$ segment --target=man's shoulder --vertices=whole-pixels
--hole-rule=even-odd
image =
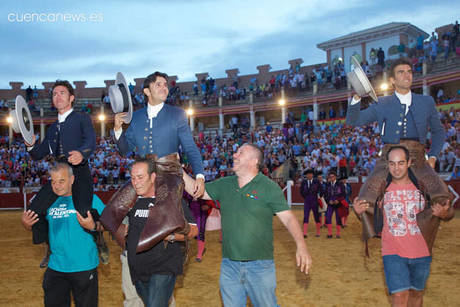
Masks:
[[[104,204],[103,202],[97,194],[93,194],[93,204],[96,203],[100,203]]]
[[[68,116],[66,119],[66,121],[69,120],[75,120],[90,119],[90,115],[87,113],[75,111],[72,111]]]
[[[224,184],[228,184],[234,182],[236,182],[236,176],[232,175],[234,176],[228,176],[222,177],[206,183],[206,185]]]
[[[275,189],[281,189],[277,183],[270,178],[263,174],[259,172],[256,178],[256,180],[254,180],[254,183],[258,184],[262,184],[271,190]]]
[[[423,95],[415,93],[412,93],[412,97],[413,101],[418,103],[419,102],[428,103],[435,104],[433,97],[428,95]]]
[[[385,105],[392,104],[396,102],[397,102],[397,100],[395,94],[387,96],[384,96],[378,97],[378,103],[370,105],[373,106],[380,107]]]
[[[174,114],[185,114],[185,110],[179,107],[170,105],[165,103],[163,108],[166,112]]]
[[[133,112],[132,119],[133,120],[141,118],[145,116],[146,116],[147,112],[147,107],[142,107],[144,108],[141,108]]]

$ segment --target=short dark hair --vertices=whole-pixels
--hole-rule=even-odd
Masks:
[[[261,149],[256,145],[252,143],[246,143],[242,146],[246,145],[254,149],[256,153],[256,157],[258,161],[257,166],[257,168],[260,170],[262,168],[264,160],[264,155]]]
[[[140,163],[144,163],[148,166],[147,170],[149,177],[152,173],[156,173],[156,163],[150,159],[149,159],[142,157],[136,157],[135,160],[131,165],[129,170],[132,171],[133,166]]]
[[[57,86],[61,86],[66,87],[69,92],[70,96],[74,96],[74,99],[71,104],[73,106],[75,102],[75,97],[74,90],[72,86],[69,81],[65,80],[56,80],[52,87],[52,93]]]
[[[395,77],[395,68],[399,65],[407,65],[411,67],[412,69],[412,64],[410,60],[408,58],[402,57],[400,58],[399,58],[394,61],[393,62],[390,67],[390,77],[393,78]]]
[[[157,71],[151,74],[146,77],[143,83],[143,89],[149,88],[149,86],[150,84],[155,82],[158,77],[162,77],[163,78],[168,82],[169,82],[169,78],[167,74],[165,73],[159,72]],[[148,97],[144,94],[145,101],[148,102]]]
[[[409,151],[405,146],[401,145],[394,145],[396,146],[392,146],[388,151],[387,150],[386,157],[387,162],[389,159],[389,155],[391,151],[399,149],[403,150],[405,154],[406,160],[407,161],[409,161],[410,156]]]
[[[70,94],[71,95],[75,96],[73,87],[72,86],[69,81],[65,80],[56,80],[56,81],[52,87],[52,91],[58,86],[63,86],[67,88]]]

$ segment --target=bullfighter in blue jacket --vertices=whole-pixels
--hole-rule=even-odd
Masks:
[[[162,161],[170,164],[173,169],[181,169],[177,154],[181,150],[185,153],[197,179],[194,198],[204,193],[204,169],[199,151],[195,143],[188,124],[188,120],[184,110],[180,108],[166,104],[165,101],[168,95],[168,77],[165,73],[156,72],[146,77],[144,81],[143,89],[145,97],[148,102],[147,106],[133,113],[132,120],[127,130],[122,131],[122,123],[126,113],[119,113],[115,115],[114,134],[120,153],[126,155],[134,151],[137,155],[155,160]],[[126,206],[130,206],[137,196],[129,183],[124,189],[120,196],[111,200],[102,216],[102,222],[113,234],[119,228],[122,218],[121,216],[126,214]],[[139,240],[138,251],[148,250],[154,245],[152,242],[154,235],[152,226],[156,217],[150,214]],[[182,197],[183,184],[182,175],[177,178],[177,187],[172,191],[167,191],[169,197],[174,197],[173,202]],[[160,166],[157,178],[156,184],[160,185],[163,180]],[[122,196],[128,194],[133,197]],[[180,206],[180,202],[176,205]]]
[[[371,215],[374,210],[372,207],[383,194],[386,187],[386,182],[389,172],[385,159],[386,153],[394,144],[399,144],[408,148],[412,162],[411,170],[421,190],[435,203],[449,205],[451,197],[447,187],[434,170],[435,163],[445,140],[445,131],[442,125],[432,97],[416,94],[411,91],[413,74],[411,62],[403,57],[394,61],[390,69],[390,81],[396,90],[392,96],[379,97],[378,102],[361,111],[360,97],[355,95],[349,104],[346,120],[346,124],[354,126],[366,125],[378,121],[382,139],[385,144],[381,154],[381,160],[377,162],[374,170],[361,188],[358,198],[367,201],[370,207],[367,212]],[[368,223],[363,219],[364,231],[364,238],[366,239],[375,235],[373,225],[364,225]],[[428,142],[428,131],[431,136],[431,147],[426,156],[425,149]],[[431,211],[428,210],[424,218],[427,222],[432,219]],[[424,227],[420,227],[426,239]]]

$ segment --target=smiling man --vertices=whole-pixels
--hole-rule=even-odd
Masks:
[[[137,292],[146,306],[166,307],[172,295],[177,276],[183,274],[183,266],[184,254],[183,247],[184,241],[193,237],[198,233],[197,228],[195,224],[191,225],[190,232],[186,235],[179,233],[173,233],[168,235],[163,242],[158,243],[146,251],[139,253],[136,252],[141,234],[146,226],[148,219],[151,207],[158,206],[156,194],[155,183],[157,176],[157,171],[155,163],[145,158],[139,158],[133,164],[130,172],[132,185],[138,197],[134,205],[129,211],[127,215],[129,222],[128,230],[126,238],[126,246],[130,275]],[[187,206],[182,206],[181,214],[190,224],[195,222]]]
[[[98,306],[98,276],[97,267],[99,263],[97,246],[91,234],[98,228],[89,209],[86,213],[88,217],[84,217],[75,209],[72,190],[75,178],[71,166],[66,163],[58,163],[50,169],[52,191],[56,194],[57,198],[47,210],[44,217],[40,216],[31,210],[24,211],[22,218],[22,224],[28,231],[43,218],[49,223],[49,242],[51,253],[49,263],[43,279],[44,301],[44,306],[71,306],[71,293],[74,300],[75,306]],[[89,207],[99,215],[104,208],[104,204],[95,194]]]
[[[412,93],[411,88],[413,79],[412,64],[408,59],[401,58],[394,61],[390,69],[390,79],[395,91],[392,96],[379,97],[378,102],[361,111],[360,97],[355,95],[349,104],[347,113],[346,124],[353,126],[367,125],[377,121],[379,125],[382,140],[385,145],[382,152],[388,151],[391,146],[398,144],[406,147],[409,151],[412,162],[411,168],[420,185],[424,187],[425,191],[434,202],[448,206],[452,198],[447,187],[433,169],[445,139],[445,132],[441,122],[432,97]],[[384,192],[385,180],[389,173],[386,157],[382,156],[360,190],[358,198],[365,201],[372,207]],[[373,223],[373,218],[369,216],[373,210],[362,216],[364,236],[365,240],[376,235]],[[426,224],[421,222],[419,226],[428,243],[430,251],[432,246],[432,240],[424,234],[431,232],[424,228],[433,217],[428,213],[422,217]],[[431,139],[431,147],[426,158],[425,153],[428,131],[430,131]]]
[[[236,175],[222,178],[206,184],[203,199],[211,199],[219,201],[221,208],[222,230],[222,257],[220,281],[220,289],[224,306],[245,307],[248,295],[254,306],[277,306],[276,289],[276,277],[273,256],[273,215],[277,216],[292,236],[296,245],[296,261],[300,271],[307,274],[311,267],[311,258],[302,234],[298,221],[289,208],[283,193],[278,185],[260,172],[260,166],[263,162],[263,153],[255,144],[243,144],[233,156],[233,170]],[[194,180],[184,172],[185,187],[188,193],[193,192]]]
[[[123,119],[126,113],[117,113],[114,118],[114,135],[120,154],[125,155],[135,151],[136,155],[147,158],[155,162],[159,159],[164,161],[160,164],[169,169],[181,169],[178,153],[183,152],[192,166],[197,179],[191,194],[195,197],[202,195],[204,188],[204,169],[199,151],[195,143],[188,124],[188,120],[184,110],[180,108],[166,104],[165,101],[168,95],[168,76],[160,72],[156,72],[146,77],[143,86],[143,92],[148,102],[147,106],[133,113],[132,121],[124,132],[122,128]],[[125,211],[123,209],[135,199],[124,196],[128,194],[134,197],[136,193],[132,193],[132,187],[130,183],[122,188],[124,192],[119,194],[110,201],[102,217],[102,221],[109,231],[116,232],[121,222],[120,213]],[[180,199],[176,195],[182,195],[183,189],[182,179],[180,174],[166,176],[164,172],[159,172],[157,177],[156,184],[165,183],[169,186],[168,195],[164,200],[157,200],[157,203],[161,201],[173,202],[177,208],[181,206]],[[144,251],[149,249],[153,246],[156,237],[155,228],[147,226],[155,224],[156,216],[150,215],[143,231],[140,236],[138,251]]]
[[[73,106],[75,99],[74,89],[68,81],[62,80],[57,80],[52,88],[52,102],[58,113],[58,119],[50,125],[43,141],[38,144],[35,141],[31,144],[26,144],[30,155],[34,160],[39,160],[49,155],[53,156],[56,161],[67,163],[71,166],[76,181],[72,184],[74,208],[84,216],[91,207],[93,192],[92,180],[90,170],[87,161],[89,157],[93,152],[96,146],[96,138],[90,115],[74,111]],[[56,200],[58,196],[52,191],[51,184],[48,182],[38,193],[33,200],[29,208],[40,216],[40,220],[33,227],[33,240],[35,244],[46,242],[48,238],[47,220],[45,219],[46,211]],[[99,215],[93,211],[95,220]],[[42,262],[42,266],[47,266]]]

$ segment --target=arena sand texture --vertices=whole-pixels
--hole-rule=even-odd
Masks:
[[[295,244],[278,219],[274,217],[275,241],[275,259],[277,274],[277,294],[280,305],[284,307],[295,306],[389,306],[389,298],[386,292],[380,250],[380,241],[376,238],[369,243],[371,258],[364,258],[363,245],[360,240],[361,226],[356,217],[351,213],[349,220],[349,226],[343,230],[341,239],[327,239],[324,227],[320,238],[315,238],[313,223],[306,241],[313,259],[313,267],[308,277],[297,271],[295,264]],[[40,269],[38,265],[43,255],[43,247],[31,244],[31,233],[24,230],[20,222],[21,211],[1,211],[0,222],[2,235],[0,241],[0,306],[43,306],[43,292],[41,285],[44,269]],[[448,223],[442,223],[433,252],[433,262],[425,296],[425,306],[460,306],[460,213],[457,209],[456,217]],[[177,306],[222,306],[219,291],[219,272],[221,256],[221,246],[218,240],[218,231],[206,233],[207,250],[201,263],[195,262],[196,244],[192,241],[191,256],[184,278],[180,278],[176,284],[175,295]],[[110,248],[110,265],[99,265],[99,305],[103,307],[108,306],[122,306],[123,296],[121,289],[120,261],[119,256],[121,249],[108,239]],[[300,223],[304,212],[301,207],[297,207],[294,212]],[[106,232],[106,239],[110,238]]]

